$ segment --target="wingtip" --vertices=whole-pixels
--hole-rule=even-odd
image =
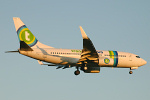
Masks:
[[[85,32],[81,26],[79,26],[83,39],[88,39],[88,37]]]
[[[13,17],[13,19],[21,19],[18,17]]]

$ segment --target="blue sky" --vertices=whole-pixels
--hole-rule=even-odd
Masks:
[[[43,1],[35,0],[0,0],[0,24],[1,30],[0,35],[0,59],[1,63],[0,70],[0,100],[77,100],[75,99],[82,100],[100,99],[105,100],[125,100],[129,99],[136,100],[142,100],[140,99],[149,100],[150,98],[150,69],[149,65],[150,37],[150,1],[148,0],[76,0],[41,0]],[[78,49],[82,49],[82,37],[79,28],[80,24],[93,42],[97,50],[114,50],[128,52],[132,53],[137,54],[147,61],[147,65],[143,66],[138,69],[133,71],[133,75],[128,75],[129,69],[121,69],[101,68],[101,73],[97,74],[86,74],[82,72],[78,77],[74,75],[75,68],[63,70],[62,69],[56,70],[55,67],[40,66],[36,60],[17,54],[6,54],[3,52],[10,50],[16,50],[19,48],[19,44],[14,25],[12,17],[20,17],[22,20],[37,38],[41,42],[48,45],[58,48]]]

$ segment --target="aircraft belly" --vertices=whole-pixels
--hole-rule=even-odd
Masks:
[[[45,60],[46,62],[53,63],[57,64],[61,62],[61,59],[59,57],[51,56],[47,56]]]
[[[32,51],[19,51],[20,53],[21,54],[35,59],[42,60],[43,62],[44,59],[43,54]]]
[[[74,58],[73,57],[59,56],[58,55],[56,56],[56,55],[52,55],[52,56],[51,55],[47,56],[47,58],[45,59],[46,62],[55,63],[56,64],[66,65],[66,64],[76,64],[78,62],[79,59],[74,57]],[[57,57],[58,56],[58,57]]]

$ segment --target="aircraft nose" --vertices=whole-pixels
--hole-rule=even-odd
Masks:
[[[143,58],[142,60],[142,65],[148,64],[147,63]]]

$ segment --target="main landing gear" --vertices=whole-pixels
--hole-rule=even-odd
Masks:
[[[79,75],[80,73],[79,69],[78,71],[77,69],[74,73],[75,75]]]
[[[78,66],[77,69],[74,73],[75,75],[79,75],[80,73]]]

